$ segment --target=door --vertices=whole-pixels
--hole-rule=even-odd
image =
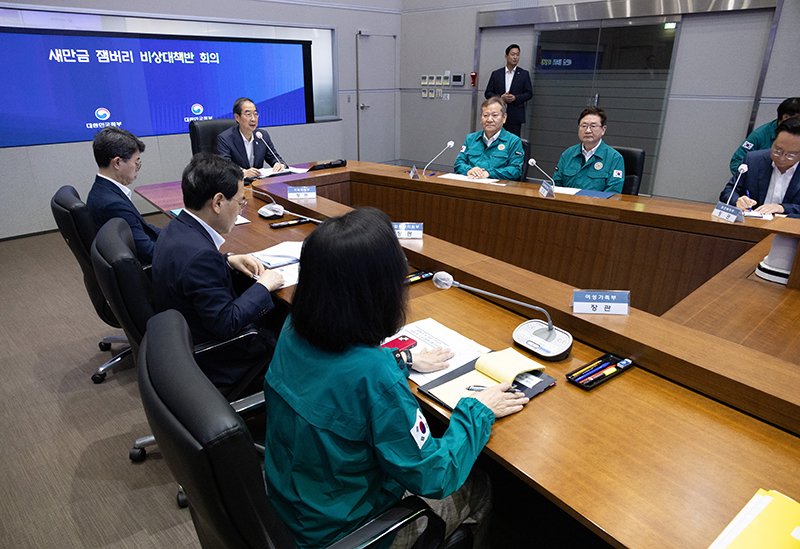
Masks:
[[[395,147],[396,141],[396,105],[397,101],[396,40],[395,36],[357,34],[356,39],[357,75],[356,103],[358,132],[358,160],[373,162],[388,162],[396,159]]]

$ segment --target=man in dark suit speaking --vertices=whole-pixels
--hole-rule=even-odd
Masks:
[[[492,72],[485,93],[485,99],[495,96],[500,96],[507,106],[507,118],[504,128],[517,136],[521,136],[521,126],[525,121],[525,103],[532,98],[532,87],[529,72],[517,66],[520,58],[520,47],[515,43],[506,48],[505,52],[506,66]]]
[[[783,213],[790,214],[800,214],[800,173],[797,168],[800,157],[800,118],[796,117],[787,119],[779,125],[775,131],[775,139],[770,149],[748,152],[742,162],[748,166],[748,171],[744,173],[734,189],[737,176],[732,177],[720,195],[720,200],[726,203],[731,196],[731,203],[742,209],[754,208],[756,212],[767,214]]]
[[[118,217],[124,219],[130,226],[139,260],[146,265],[151,263],[155,243],[161,229],[147,223],[131,201],[132,191],[127,187],[134,182],[142,165],[141,154],[145,149],[145,144],[130,132],[113,126],[107,126],[96,134],[93,144],[93,153],[99,169],[95,181],[87,197],[87,206],[92,215],[97,231],[110,219]]]
[[[252,100],[243,97],[236,100],[233,107],[234,117],[238,125],[230,128],[219,134],[217,138],[217,147],[219,155],[234,162],[242,168],[244,177],[255,178],[259,176],[259,169],[265,166],[272,166],[273,171],[277,172],[286,167],[271,140],[267,131],[263,129],[257,129],[258,123],[258,112]]]
[[[184,210],[163,229],[156,245],[152,269],[155,307],[158,312],[175,308],[185,317],[195,344],[213,340],[228,340],[246,328],[256,327],[264,338],[247,338],[226,349],[224,360],[209,358],[207,362],[201,361],[206,354],[198,355],[198,364],[210,380],[219,386],[230,386],[239,382],[256,366],[268,361],[283,319],[273,319],[268,314],[274,307],[270,293],[283,285],[282,274],[268,270],[251,255],[225,255],[218,250],[225,241],[222,235],[231,232],[238,215],[246,205],[241,169],[232,162],[210,153],[201,153],[194,156],[182,175]],[[239,296],[235,293],[232,276],[234,270],[257,281]]]

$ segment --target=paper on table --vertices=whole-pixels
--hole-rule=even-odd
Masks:
[[[506,185],[503,183],[498,183],[499,179],[482,178],[472,179],[467,176],[453,173],[450,173],[437,176],[440,178],[450,179],[464,181],[482,183],[492,184],[502,186]]]
[[[272,167],[267,167],[259,169],[259,173],[258,178],[265,178],[273,176],[284,175],[291,173],[294,173],[290,169],[286,168],[282,169],[277,172],[273,171]]]
[[[479,356],[489,351],[489,349],[448,328],[431,318],[427,318],[407,325],[396,334],[389,337],[387,341],[391,340],[401,335],[406,335],[416,340],[418,343],[414,350],[432,350],[439,346],[451,349],[455,356],[449,361],[450,367],[444,370],[426,373],[418,372],[412,369],[408,378],[420,385],[434,380],[455,368],[459,367],[475,359]]]
[[[299,263],[295,263],[273,269],[273,271],[278,272],[283,276],[284,282],[281,288],[288,287],[297,284],[298,280],[299,272]]]
[[[581,191],[581,188],[576,188],[557,186],[553,186],[554,192],[562,194],[574,195]]]
[[[235,225],[250,223],[251,221],[247,219],[240,215],[237,215],[237,218],[235,222]]]
[[[271,269],[293,263],[296,263],[299,259],[302,248],[303,241],[286,241],[269,248],[256,252],[250,254],[263,263],[266,267]]]

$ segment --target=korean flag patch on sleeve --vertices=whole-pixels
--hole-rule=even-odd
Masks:
[[[622,178],[622,170],[614,170],[613,173],[613,177],[616,178]]]
[[[415,422],[410,431],[411,435],[418,446],[421,449],[430,435],[430,431],[426,420],[420,409],[417,409]]]
[[[463,146],[461,147],[460,152],[464,152],[466,150],[466,146],[465,145],[461,145]]]
[[[745,141],[742,145],[743,148],[749,151],[753,149],[754,145],[748,141]]]

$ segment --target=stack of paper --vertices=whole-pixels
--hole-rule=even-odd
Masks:
[[[302,248],[303,241],[286,241],[279,244],[263,250],[256,252],[250,254],[264,264],[266,268],[280,272],[284,279],[284,283],[281,287],[287,287],[296,284],[299,276],[299,260]]]
[[[800,504],[778,492],[759,489],[757,493],[726,528],[708,549],[737,549],[766,548],[775,549],[800,548]]]

